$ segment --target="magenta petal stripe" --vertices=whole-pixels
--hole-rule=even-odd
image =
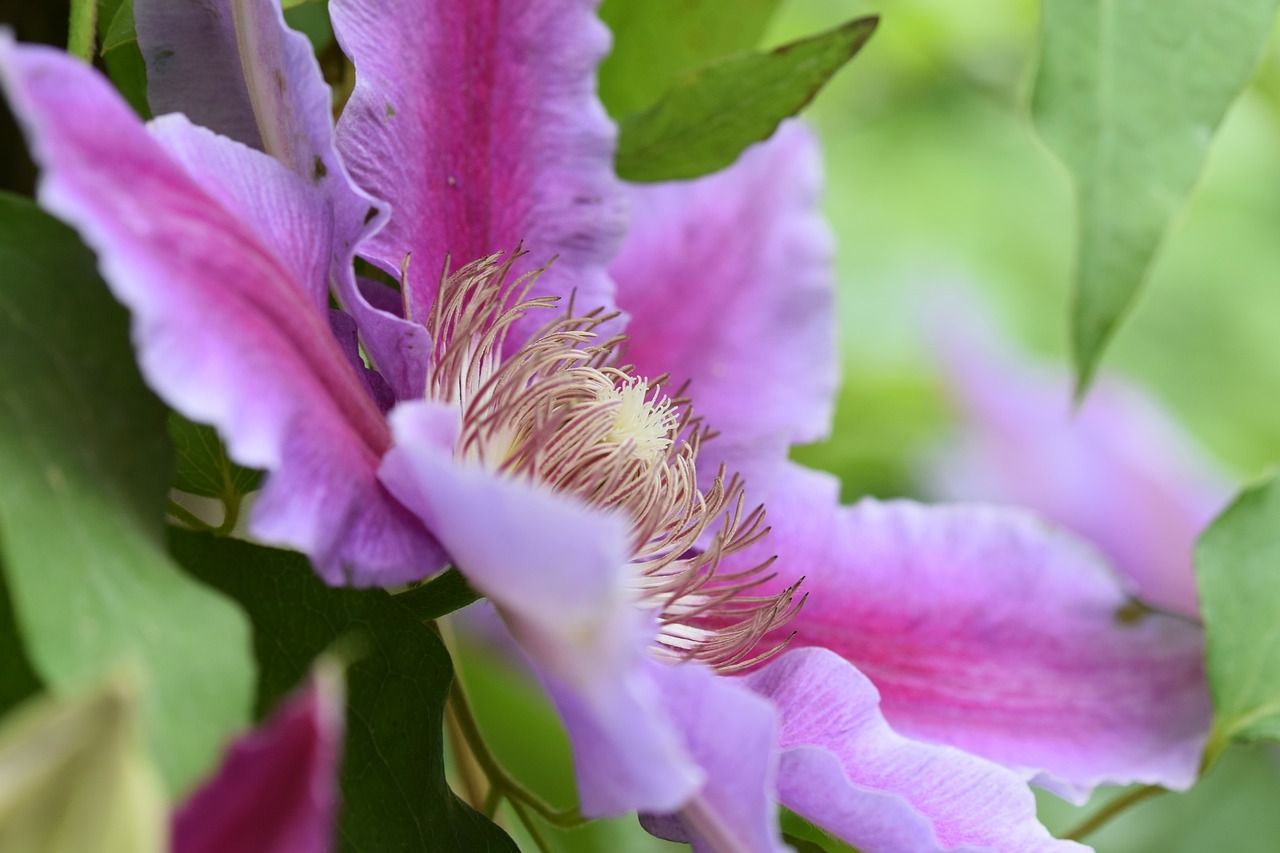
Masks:
[[[38,193],[42,206],[73,224],[98,255],[103,274],[117,297],[133,311],[133,334],[143,372],[152,388],[187,417],[217,426],[236,461],[272,471],[250,523],[260,538],[307,552],[330,583],[396,583],[426,574],[438,566],[438,548],[420,524],[387,494],[376,479],[376,466],[390,439],[388,427],[331,333],[327,316],[315,307],[314,284],[297,280],[300,266],[317,272],[330,256],[329,234],[314,214],[315,197],[303,180],[257,151],[212,136],[174,115],[158,125],[158,132],[173,146],[220,156],[227,192],[219,199],[209,193],[144,130],[128,107],[95,71],[55,50],[17,46],[7,39],[0,46],[0,71],[7,94],[44,171]],[[272,212],[247,223],[225,207],[253,183]],[[293,236],[282,244],[283,256],[262,243],[256,224],[268,220]]]
[[[608,32],[594,14],[592,0],[386,0],[378,3],[338,0],[330,6],[338,39],[357,68],[357,85],[338,125],[339,150],[360,186],[391,204],[391,222],[361,251],[395,274],[409,255],[409,303],[412,316],[420,319],[430,304],[447,256],[453,268],[520,244],[530,253],[517,272],[558,259],[534,286],[534,295],[575,295],[579,312],[613,305],[612,285],[603,270],[624,229],[624,197],[612,170],[615,131],[595,96],[595,68],[609,46]],[[514,346],[543,324],[546,317],[529,317],[511,339]]]
[[[788,628],[796,632],[793,645],[826,647],[854,664],[880,690],[882,711],[893,729],[912,738],[953,745],[1051,783],[1062,793],[1079,797],[1098,784],[1138,782],[1185,788],[1194,781],[1211,716],[1203,669],[1203,637],[1197,625],[1172,616],[1131,614],[1123,588],[1099,557],[1084,544],[1020,511],[992,507],[865,501],[839,508],[835,479],[790,465],[769,500],[771,535],[758,554],[741,556],[744,563],[768,553],[778,553],[779,582],[804,574],[808,602]]]

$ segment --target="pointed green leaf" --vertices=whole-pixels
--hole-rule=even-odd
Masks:
[[[101,53],[106,54],[131,42],[136,43],[136,36],[133,11],[133,0],[119,0],[119,5],[111,17],[102,40]]]
[[[177,413],[169,412],[168,431],[175,449],[176,469],[173,484],[175,488],[194,494],[216,498],[228,503],[257,488],[262,478],[262,472],[236,465],[228,458],[224,445],[213,428],[187,420]]]
[[[95,273],[94,259],[72,232],[22,199],[0,194],[0,423],[0,552],[24,646],[43,681],[57,691],[81,689],[126,658],[143,671],[148,734],[171,791],[181,791],[213,764],[227,738],[248,723],[253,675],[247,620],[234,603],[188,577],[164,553],[162,519],[172,464],[162,407],[141,382],[129,341],[126,315]]]
[[[4,650],[0,657],[0,713],[4,713],[41,690],[41,684],[25,653],[14,617],[10,595],[5,580],[2,562],[0,559],[0,650]]]
[[[1075,263],[1072,338],[1079,390],[1087,388],[1104,348],[1135,299],[1162,240],[1201,171],[1213,132],[1256,68],[1270,32],[1277,0],[1043,0],[1041,59],[1032,103],[1038,132],[1070,172],[1077,189],[1079,240]]]
[[[622,118],[616,165],[618,173],[625,180],[647,182],[693,178],[722,168],[732,163],[744,148],[771,135],[779,122],[802,109],[831,77],[863,47],[877,25],[876,17],[858,19],[825,33],[787,44],[772,51],[747,53],[711,63],[678,76],[674,84],[652,108]]]
[[[176,529],[171,531],[172,553],[195,574],[239,600],[251,616],[260,668],[258,710],[260,715],[303,677],[314,658],[338,641],[355,642],[364,654],[355,660],[348,673],[348,728],[342,778],[343,808],[340,823],[343,850],[364,853],[393,850],[438,851],[473,850],[514,851],[515,847],[503,831],[458,800],[445,782],[442,737],[443,712],[453,678],[451,659],[437,635],[384,590],[333,589],[320,582],[302,555]]]
[[[613,47],[599,69],[600,98],[612,116],[621,117],[651,106],[670,86],[679,74],[724,56],[757,48],[779,0],[736,0],[732,4],[720,0],[605,0],[599,13],[613,34]]]
[[[90,694],[76,699],[39,698],[14,711],[0,726],[0,850],[48,853],[160,853],[167,848],[169,810],[154,767],[144,752],[138,730],[137,690],[128,679],[117,676]]]
[[[1208,673],[1215,711],[1214,726],[1209,753],[1212,757],[1231,739],[1280,739],[1280,479],[1273,479],[1245,491],[1202,535],[1196,547],[1196,570],[1205,630]]]

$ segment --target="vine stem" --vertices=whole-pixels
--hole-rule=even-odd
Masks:
[[[1079,824],[1062,837],[1067,840],[1079,841],[1096,831],[1117,816],[1140,802],[1167,791],[1167,789],[1157,785],[1147,785],[1129,791],[1115,798],[1099,809],[1096,813]]]
[[[68,45],[68,52],[87,62],[92,62],[93,58],[97,23],[97,0],[72,0],[70,7]]]
[[[214,527],[174,500],[170,499],[167,505],[167,513],[194,530],[206,532],[217,532]]]
[[[568,829],[586,822],[575,808],[560,810],[553,807],[520,783],[503,768],[488,749],[467,701],[460,683],[455,679],[448,702],[448,707],[452,714],[464,741],[492,786],[515,808],[517,804],[530,808],[550,824]],[[491,791],[488,800],[494,799]],[[516,808],[517,814],[521,814],[521,809]]]

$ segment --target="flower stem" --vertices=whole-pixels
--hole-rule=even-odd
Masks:
[[[167,505],[167,513],[192,529],[205,532],[216,532],[215,528],[197,516],[192,512],[174,500],[170,499]]]
[[[525,827],[538,850],[542,853],[554,853],[553,849],[530,814],[526,810],[524,804],[515,799],[510,799],[510,806]]]
[[[531,809],[548,822],[558,827],[569,828],[586,822],[575,808],[557,810],[521,784],[503,768],[489,750],[479,729],[459,682],[455,680],[448,702],[448,706],[467,746],[497,794],[511,801],[514,809],[518,803]],[[494,797],[492,789],[489,798]]]
[[[93,58],[97,21],[97,0],[71,0],[70,8],[68,44],[68,52],[90,63]]]
[[[238,522],[242,496],[233,491],[222,498],[224,516],[222,524],[212,531],[218,536],[229,536],[235,529]]]
[[[1062,837],[1067,840],[1079,841],[1096,831],[1117,816],[1135,805],[1158,794],[1165,793],[1167,789],[1157,785],[1149,785],[1133,789],[1113,799],[1093,815],[1083,821]]]

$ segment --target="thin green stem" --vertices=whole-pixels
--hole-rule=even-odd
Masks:
[[[224,518],[222,524],[212,531],[218,536],[228,536],[235,530],[238,520],[242,496],[234,492],[230,492],[222,501],[224,509]]]
[[[554,850],[532,817],[526,810],[525,805],[517,799],[509,800],[511,807],[529,834],[535,845],[541,853],[554,853]]]
[[[93,61],[97,20],[97,0],[71,0],[69,21],[68,52],[88,62]]]
[[[1156,785],[1148,785],[1131,790],[1115,798],[1090,817],[1086,819],[1062,837],[1067,840],[1079,841],[1096,831],[1117,816],[1135,805],[1158,794],[1165,793],[1167,789]]]
[[[575,808],[560,810],[554,808],[524,786],[504,769],[488,749],[459,683],[455,681],[449,699],[449,706],[464,740],[489,781],[490,785],[515,806],[517,802],[531,809],[548,822],[558,827],[568,828],[580,825],[587,822]]]
[[[185,507],[170,498],[167,507],[168,514],[195,530],[206,532],[216,532],[215,528],[197,516]]]

